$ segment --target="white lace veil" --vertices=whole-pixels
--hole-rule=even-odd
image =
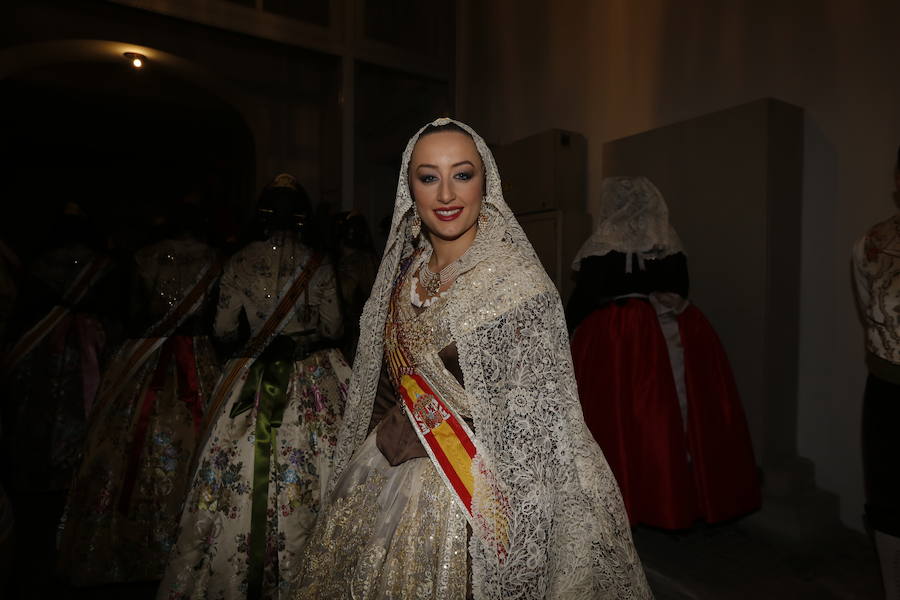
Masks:
[[[385,250],[370,297],[366,303],[360,322],[360,335],[342,428],[335,455],[334,475],[330,484],[331,490],[355,451],[365,439],[381,369],[383,350],[383,333],[391,291],[399,271],[401,259],[413,251],[413,242],[409,234],[414,204],[408,182],[408,169],[413,149],[423,131],[430,126],[442,126],[452,122],[470,134],[483,161],[486,180],[486,191],[482,210],[489,212],[488,226],[480,229],[473,247],[464,257],[462,271],[470,269],[483,258],[490,242],[504,237],[537,261],[537,255],[504,199],[498,170],[492,154],[484,140],[466,124],[447,118],[439,118],[421,128],[409,141],[402,157],[393,216]],[[423,235],[418,243],[426,243]]]
[[[633,257],[637,257],[640,265],[645,260],[660,259],[683,251],[681,240],[668,220],[668,208],[662,195],[656,186],[647,177],[607,177],[601,183],[599,222],[594,232],[581,247],[572,264],[572,269],[578,271],[582,259],[589,256],[602,256],[614,251],[628,255],[629,273]]]

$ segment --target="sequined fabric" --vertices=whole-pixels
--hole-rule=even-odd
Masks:
[[[191,239],[164,240],[140,250],[135,255],[138,279],[134,293],[138,297],[133,299],[132,304],[142,305],[142,309],[155,320],[170,311],[192,287],[203,267],[212,263],[215,258],[215,251],[207,245],[199,241]]]
[[[465,390],[455,376],[447,369],[440,355],[441,351],[454,343],[450,327],[448,309],[453,292],[452,288],[439,297],[437,301],[424,309],[416,309],[408,299],[418,267],[428,259],[431,253],[420,253],[413,257],[411,265],[400,283],[394,318],[388,318],[385,329],[385,354],[389,355],[397,346],[402,346],[405,354],[412,362],[416,369],[426,373],[436,386],[441,390],[446,402],[461,416],[468,418],[470,401]],[[399,374],[391,372],[395,388],[399,383]]]
[[[395,467],[390,466],[376,447],[374,432],[360,450],[359,454],[343,478],[331,504],[323,515],[307,548],[297,598],[324,600],[351,598],[362,600],[383,599],[464,599],[466,594],[466,521],[454,503],[446,486],[439,478],[428,458],[415,458]]]

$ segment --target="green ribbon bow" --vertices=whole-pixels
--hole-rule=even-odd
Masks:
[[[229,414],[233,418],[250,410],[259,398],[256,418],[249,554],[247,599],[253,600],[261,598],[266,549],[266,523],[271,457],[275,444],[277,430],[281,424],[288,401],[287,391],[293,369],[296,344],[289,336],[277,336],[252,366],[245,385]]]

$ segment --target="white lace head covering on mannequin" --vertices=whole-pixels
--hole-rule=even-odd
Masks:
[[[472,531],[469,548],[473,594],[483,600],[556,598],[625,600],[651,598],[640,562],[633,547],[628,521],[614,477],[582,418],[560,297],[503,197],[499,173],[485,141],[465,124],[442,117],[429,125],[440,126],[453,123],[471,136],[484,164],[486,182],[482,210],[487,220],[479,223],[474,243],[460,260],[459,275],[447,295],[445,322],[457,347],[477,450],[473,460]],[[411,138],[403,155],[391,228],[377,278],[360,322],[360,338],[329,486],[332,491],[366,437],[382,364],[385,326],[391,294],[401,271],[401,262],[415,250],[410,228],[414,205],[408,183],[408,169],[413,148],[428,125]],[[429,244],[420,233],[417,244]]]
[[[581,260],[589,256],[602,256],[614,251],[627,254],[626,271],[631,272],[634,257],[638,259],[639,268],[643,268],[643,261],[663,258],[683,251],[681,240],[668,220],[668,208],[662,195],[656,186],[645,176],[633,177],[608,177],[601,182],[600,205],[597,228],[580,249],[572,264],[573,270],[579,271]]]

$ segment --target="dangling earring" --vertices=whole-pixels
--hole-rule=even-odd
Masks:
[[[421,219],[415,211],[411,219],[410,230],[410,234],[413,239],[415,239],[419,237],[421,230]]]
[[[486,200],[486,195],[482,201],[482,206],[478,218],[479,225],[482,226],[487,225],[489,218],[488,214],[484,208],[484,204]]]

